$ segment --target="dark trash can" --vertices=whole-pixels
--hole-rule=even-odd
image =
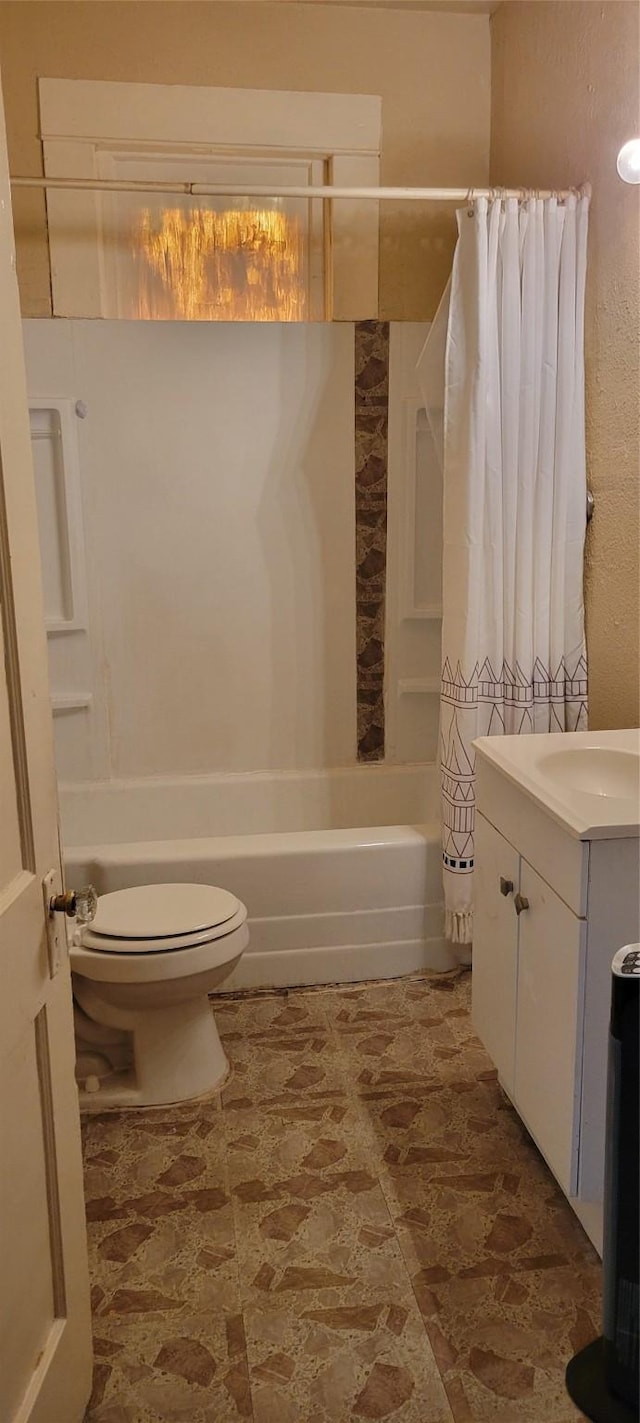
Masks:
[[[621,948],[613,959],[608,1065],[605,1167],[603,1266],[603,1335],[573,1357],[566,1370],[567,1389],[574,1403],[592,1423],[638,1423],[640,1414],[639,1299],[640,1248],[639,1231],[640,1204],[639,1141],[640,1119],[639,1083],[640,943]]]

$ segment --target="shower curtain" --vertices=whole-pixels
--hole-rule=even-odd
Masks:
[[[458,237],[448,298],[444,300],[419,364],[425,401],[436,436],[442,399],[436,389],[444,365],[443,471],[444,485],[443,620],[440,745],[446,935],[453,943],[470,945],[473,933],[475,736],[573,730],[586,728],[587,694],[583,604],[583,555],[586,520],[583,329],[588,198],[508,200],[479,198],[458,214]]]

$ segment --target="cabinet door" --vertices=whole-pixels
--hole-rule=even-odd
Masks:
[[[569,1195],[576,1195],[579,1136],[586,922],[576,917],[524,860],[521,864],[520,893],[529,903],[519,916],[518,982],[516,1026],[515,1101],[518,1110],[562,1188]]]
[[[513,1096],[516,1014],[517,940],[518,923],[512,898],[519,888],[519,856],[513,846],[496,831],[482,815],[477,814],[475,831],[473,971],[472,976],[472,1016],[474,1027],[498,1071],[501,1082],[509,1095]]]

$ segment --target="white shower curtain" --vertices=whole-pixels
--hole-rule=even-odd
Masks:
[[[583,554],[586,517],[583,332],[588,198],[503,200],[479,198],[458,214],[458,239],[451,280],[444,364],[444,499],[443,632],[440,737],[446,935],[454,943],[471,944],[473,931],[474,799],[474,738],[483,735],[575,730],[586,727],[587,695],[583,607]],[[420,363],[428,388],[434,364],[428,345]],[[433,406],[433,390],[425,390],[427,404]],[[439,320],[431,333],[437,344]]]

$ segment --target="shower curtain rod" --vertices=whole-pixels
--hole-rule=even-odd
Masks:
[[[590,196],[590,185],[586,184],[580,188],[559,190],[483,188],[397,187],[282,186],[210,184],[192,182],[73,178],[35,177],[11,177],[11,185],[16,188],[37,188],[58,190],[131,192],[220,197],[302,198],[412,201],[463,202],[482,197],[490,199],[497,196],[518,199],[529,196],[543,198],[555,197],[562,200],[572,196]]]

